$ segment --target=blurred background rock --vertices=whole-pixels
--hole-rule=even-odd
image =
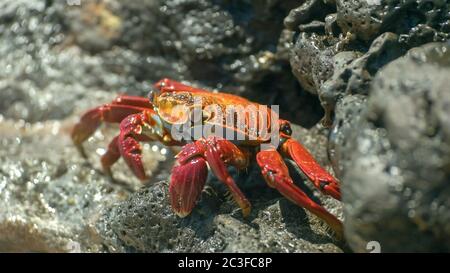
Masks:
[[[450,151],[449,62],[450,4],[446,1],[362,1],[208,0],[73,1],[5,0],[0,3],[0,169],[0,251],[92,251],[133,252],[137,251],[268,252],[322,252],[365,251],[368,241],[380,241],[382,251],[449,251],[450,225]],[[322,223],[266,186],[254,165],[246,173],[234,175],[254,206],[250,219],[243,219],[233,203],[227,200],[226,191],[212,176],[208,180],[208,187],[192,216],[182,220],[172,215],[167,197],[167,178],[170,173],[172,152],[156,143],[144,146],[145,161],[151,180],[143,187],[121,161],[112,168],[118,183],[113,183],[100,171],[99,156],[117,129],[115,125],[104,126],[85,145],[89,155],[88,162],[79,156],[69,140],[70,128],[86,109],[109,101],[119,93],[146,96],[151,84],[163,77],[186,81],[198,86],[231,92],[265,104],[279,104],[282,117],[300,125],[295,127],[296,135],[330,171],[334,170],[343,183],[345,223],[348,244],[336,242]],[[333,213],[342,217],[341,204],[319,194],[306,182],[304,188]],[[320,121],[332,127],[323,128]],[[297,175],[295,181],[305,181]]]

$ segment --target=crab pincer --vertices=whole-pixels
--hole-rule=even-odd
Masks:
[[[241,207],[244,217],[249,215],[251,206],[248,200],[237,186],[235,182],[227,170],[227,165],[231,165],[241,169],[245,168],[248,165],[246,155],[236,146],[227,140],[210,137],[185,145],[183,149],[177,156],[177,163],[173,169],[169,188],[169,192],[171,196],[172,206],[175,212],[179,215],[185,216],[190,213],[198,199],[206,181],[207,171],[207,162],[215,176],[228,187],[235,201]]]
[[[207,164],[198,147],[193,142],[184,146],[183,150],[177,155],[177,159],[172,171],[171,179],[169,187],[169,192],[173,211],[179,216],[182,217],[189,215],[199,199],[207,178]]]

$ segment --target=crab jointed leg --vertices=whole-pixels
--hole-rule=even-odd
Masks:
[[[115,136],[111,141],[108,146],[106,153],[102,155],[101,160],[102,167],[106,174],[110,177],[112,177],[111,167],[120,157],[119,143],[118,142],[119,136]]]
[[[319,189],[323,193],[329,195],[338,200],[341,200],[341,195],[339,185],[336,179],[320,166],[310,153],[298,142],[291,138],[289,138],[282,144],[281,149],[282,153],[287,157],[293,159],[301,170],[313,183],[315,187]]]
[[[294,203],[310,211],[328,223],[338,236],[342,237],[343,230],[342,223],[337,218],[327,211],[321,206],[308,197],[302,190],[295,185],[289,175],[289,171],[280,154],[274,149],[272,150],[265,150],[258,153],[256,157],[258,165],[261,167],[262,174],[269,186],[278,190],[281,194]]]
[[[203,150],[194,143],[189,143],[183,147],[183,149],[177,156],[177,160],[172,170],[172,172],[169,190],[172,208],[175,213],[180,217],[184,217],[190,214],[200,196],[205,184],[208,172],[206,160],[203,156]]]
[[[249,215],[251,210],[251,206],[249,202],[241,191],[237,186],[235,182],[227,170],[227,165],[231,165],[239,169],[243,169],[247,167],[248,163],[248,155],[244,154],[240,149],[231,142],[227,140],[219,139],[215,137],[211,137],[206,140],[206,151],[205,156],[212,171],[216,176],[220,180],[228,187],[236,203],[241,207],[244,218]]]
[[[92,109],[85,113],[74,127],[71,136],[74,143],[82,155],[86,157],[82,144],[85,141],[92,135],[101,124],[102,122],[115,123],[119,123],[127,116],[141,112],[147,109],[150,105],[147,99],[135,96],[119,96],[110,103]]]
[[[102,166],[106,173],[111,175],[110,167],[122,156],[137,177],[141,179],[145,179],[145,173],[142,165],[141,156],[141,149],[138,141],[144,141],[159,140],[157,136],[151,134],[148,130],[144,132],[143,127],[149,127],[156,126],[155,121],[151,119],[156,115],[150,107],[152,107],[148,100],[144,98],[132,96],[120,96],[111,103],[93,109],[87,112],[81,117],[80,122],[75,125],[72,134],[72,138],[75,144],[83,156],[86,156],[82,147],[82,143],[90,137],[101,124],[102,122],[115,123],[120,123],[120,134],[113,139],[108,146],[107,152],[101,157]]]
[[[146,176],[142,161],[142,151],[141,146],[138,142],[146,142],[156,140],[149,135],[144,133],[145,132],[144,128],[146,128],[151,122],[149,119],[150,114],[148,110],[141,113],[131,115],[125,118],[120,124],[120,132],[117,138],[117,143],[120,154],[129,167],[138,178],[142,180],[146,180]]]
[[[246,168],[248,164],[248,154],[245,153],[232,143],[226,140],[217,138],[212,136],[206,139],[202,139],[184,146],[182,151],[177,156],[177,162],[175,167],[173,168],[169,191],[171,196],[172,206],[176,213],[181,216],[185,216],[189,214],[195,205],[205,184],[207,174],[207,170],[206,161],[216,177],[227,186],[237,204],[241,207],[243,215],[246,216],[250,213],[251,205],[228,172],[227,165],[230,165],[240,169]]]

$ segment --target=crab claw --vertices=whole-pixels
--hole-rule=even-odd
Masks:
[[[173,167],[169,191],[173,211],[180,217],[184,217],[190,214],[200,196],[205,184],[207,176],[207,167],[206,160],[201,157],[193,157],[182,163],[179,162]]]
[[[83,157],[87,157],[82,145],[83,142],[85,141],[95,132],[102,122],[119,123],[129,115],[135,114],[146,110],[141,107],[146,105],[146,103],[142,98],[131,96],[120,96],[110,104],[106,104],[92,109],[88,111],[83,115],[78,123],[74,127],[71,134],[72,139],[75,145]],[[130,105],[122,104],[123,103],[130,103]]]
[[[129,167],[138,178],[142,180],[146,180],[146,176],[142,161],[142,150],[137,138],[141,137],[143,121],[142,119],[143,115],[142,113],[139,114],[131,115],[126,118],[121,122],[120,127],[120,133],[118,137],[118,147],[121,155]]]
[[[339,182],[330,174],[324,169],[320,165],[313,157],[300,143],[293,139],[289,137],[282,146],[282,151],[295,161],[298,166],[301,170],[313,183],[315,187],[325,194],[329,195],[338,200],[341,200],[341,195],[340,191]]]

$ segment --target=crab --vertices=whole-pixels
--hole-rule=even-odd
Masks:
[[[209,168],[216,177],[227,186],[234,200],[240,208],[244,217],[251,213],[251,205],[228,171],[228,165],[244,171],[254,158],[268,186],[276,189],[285,197],[297,205],[306,209],[325,221],[336,233],[338,237],[342,237],[343,229],[341,221],[305,194],[292,180],[284,159],[291,159],[322,194],[329,195],[336,199],[341,200],[339,182],[318,163],[305,147],[291,137],[292,131],[290,123],[286,120],[279,119],[274,111],[262,111],[262,105],[232,94],[214,92],[186,85],[170,79],[162,79],[156,83],[148,98],[136,96],[120,95],[110,103],[88,110],[74,127],[71,136],[74,143],[83,156],[87,156],[82,145],[96,130],[103,123],[120,123],[120,133],[113,138],[101,160],[104,171],[112,177],[111,167],[121,156],[134,174],[141,180],[146,181],[147,177],[143,165],[140,142],[148,142],[157,141],[167,146],[182,146],[181,150],[175,157],[175,164],[172,169],[169,187],[170,200],[173,211],[180,217],[188,216],[194,208],[204,188]],[[175,136],[175,127],[194,129],[192,117],[196,109],[198,117],[195,125],[218,127],[240,134],[241,138],[228,139],[211,130],[196,137],[190,135],[183,137]],[[233,115],[243,114],[242,122],[225,122],[226,118],[220,117],[213,109],[224,111],[229,105],[238,110]],[[249,113],[242,112],[250,106],[257,110],[255,120],[264,122],[252,124]],[[271,136],[275,135],[279,141],[274,143],[258,129],[263,124]]]

